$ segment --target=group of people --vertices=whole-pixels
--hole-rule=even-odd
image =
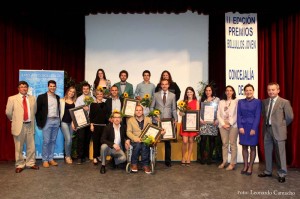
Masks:
[[[176,127],[178,122],[177,105],[181,92],[179,87],[173,80],[169,71],[163,71],[159,82],[156,86],[150,82],[151,73],[148,69],[142,73],[143,81],[136,86],[135,92],[133,92],[133,85],[127,81],[129,72],[122,70],[119,74],[120,82],[113,84],[107,79],[103,69],[99,69],[96,74],[92,92],[91,85],[85,82],[82,86],[82,95],[77,97],[75,87],[69,87],[61,100],[55,93],[56,89],[56,83],[53,79],[48,82],[48,91],[38,96],[36,101],[34,96],[28,95],[28,83],[20,80],[18,87],[19,93],[8,98],[6,113],[8,119],[12,121],[12,132],[15,144],[16,173],[22,172],[24,168],[39,169],[35,161],[34,128],[35,120],[43,135],[42,156],[43,168],[59,165],[54,159],[54,149],[58,131],[60,127],[64,136],[64,150],[66,163],[72,164],[71,151],[73,130],[77,131],[77,164],[83,164],[89,156],[89,147],[91,138],[93,142],[93,162],[96,166],[101,161],[100,174],[106,173],[106,157],[110,154],[114,166],[126,163],[125,153],[132,144],[133,150],[131,163],[131,172],[137,172],[139,156],[141,155],[141,163],[145,172],[150,174],[149,161],[149,147],[142,143],[141,133],[148,123],[157,125],[161,119],[172,118]],[[188,109],[200,111],[200,130],[192,132],[183,130],[180,126],[180,134],[182,138],[182,158],[181,165],[190,166],[194,139],[197,135],[201,137],[199,145],[200,149],[200,164],[211,164],[215,140],[219,132],[221,136],[223,161],[218,167],[228,170],[235,170],[237,161],[237,136],[243,148],[242,152],[244,164],[241,174],[252,175],[253,166],[256,156],[256,147],[258,143],[259,127],[261,114],[264,120],[263,129],[266,163],[266,170],[258,176],[265,177],[272,176],[272,153],[274,144],[277,161],[279,182],[284,182],[286,173],[285,141],[287,136],[287,126],[293,121],[293,112],[289,101],[279,97],[279,85],[275,83],[269,83],[267,90],[269,98],[262,101],[254,97],[254,87],[248,83],[244,88],[245,99],[237,100],[234,88],[228,84],[225,90],[224,99],[217,98],[213,85],[206,85],[201,99],[197,101],[196,92],[192,87],[187,87],[184,94],[183,100],[187,105]],[[151,100],[150,112],[156,109],[160,110],[160,117],[149,118],[145,113],[145,107],[139,104],[136,106],[134,116],[129,118],[122,118],[122,107],[126,97],[140,100],[147,94]],[[90,125],[77,129],[73,122],[69,110],[82,105],[89,115]],[[205,121],[205,103],[212,103],[216,105],[217,113],[212,122]],[[171,168],[171,140],[164,140],[165,148],[165,165]],[[84,100],[87,96],[93,98],[93,102],[87,106]],[[26,160],[24,160],[22,152],[24,142],[26,145]],[[228,165],[228,157],[229,145],[231,152],[231,159]],[[184,112],[179,112],[179,116],[184,116]],[[207,155],[203,152],[208,149]]]

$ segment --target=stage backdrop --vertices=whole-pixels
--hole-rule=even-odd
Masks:
[[[230,85],[234,87],[238,99],[242,99],[245,98],[243,91],[244,86],[249,83],[253,85],[255,90],[254,95],[255,98],[258,98],[258,52],[257,47],[258,43],[257,38],[257,14],[251,13],[246,14],[232,13],[226,13],[225,18],[225,33],[226,35],[225,39],[226,53],[226,85]],[[238,143],[238,153],[237,162],[243,162],[242,153],[242,147]],[[258,162],[258,156],[256,156],[255,162]]]
[[[20,81],[22,80],[26,81],[29,85],[29,89],[28,94],[38,97],[37,96],[44,93],[48,91],[48,80],[52,80],[56,81],[56,87],[57,85],[56,94],[63,98],[64,94],[64,71],[42,70],[19,70],[19,77]],[[64,156],[64,139],[61,131],[60,129],[57,138],[55,147],[54,158],[63,158]],[[42,149],[43,136],[42,135],[42,130],[40,129],[36,126],[35,131],[35,138],[36,154],[36,158],[41,159]],[[26,153],[24,150],[23,152],[26,157]]]

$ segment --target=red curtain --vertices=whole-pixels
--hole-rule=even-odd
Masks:
[[[0,160],[14,160],[14,145],[11,133],[10,121],[6,117],[5,110],[8,97],[17,93],[17,87],[19,79],[19,69],[50,70],[62,70],[67,71],[69,75],[78,82],[84,80],[85,58],[85,20],[84,16],[56,16],[52,17],[38,16],[30,16],[19,16],[15,17],[11,16],[0,17],[0,64],[1,68],[0,79],[3,91],[0,97],[1,122],[0,137]]]
[[[300,80],[299,82],[300,69],[300,13],[292,14],[293,15],[279,17],[269,16],[259,16],[258,23],[259,56],[258,61],[260,75],[258,84],[260,85],[259,96],[262,100],[268,97],[266,90],[268,83],[272,81],[278,82],[280,86],[280,96],[289,100],[293,108],[294,116],[294,122],[288,127],[287,152],[287,164],[291,167],[300,167],[300,146],[299,142],[300,136],[298,132],[299,130],[299,116],[300,106],[299,108],[300,95],[297,89],[300,88]],[[261,158],[264,159],[263,149],[264,151],[262,135],[261,135],[259,149]]]

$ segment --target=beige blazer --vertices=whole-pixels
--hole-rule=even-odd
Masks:
[[[233,127],[237,128],[237,109],[238,99],[233,99],[235,100],[231,100],[230,106],[228,108],[229,118],[229,122]],[[226,106],[226,102],[225,100],[221,100],[218,105],[217,118],[219,122],[219,128],[222,128],[223,125],[225,125],[225,123],[224,119],[226,114],[224,109]]]
[[[21,132],[23,124],[23,119],[24,111],[22,101],[20,94],[15,94],[17,95],[11,96],[9,97],[7,102],[6,109],[6,114],[8,119],[12,121],[11,130],[13,135],[18,136]],[[34,96],[28,95],[28,98],[30,106],[30,116],[32,133],[34,133],[36,106],[36,99]]]
[[[126,133],[128,138],[132,140],[130,141],[134,141],[134,138],[138,138],[140,136],[141,132],[141,131],[135,117],[132,117],[128,119],[127,124],[127,131]],[[144,129],[148,123],[152,124],[151,118],[147,117],[144,117]]]

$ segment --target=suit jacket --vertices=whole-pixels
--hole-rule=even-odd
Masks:
[[[133,85],[130,83],[126,82],[126,86],[125,87],[124,92],[127,92],[128,93],[128,97],[133,99],[134,97],[133,89]],[[120,82],[113,84],[118,87],[119,95],[120,98],[123,98],[123,92],[122,94],[121,89]]]
[[[132,140],[130,141],[134,141],[134,138],[138,138],[140,135],[142,131],[139,127],[138,122],[137,122],[135,117],[131,117],[128,119],[127,126],[127,131],[126,133],[128,138]],[[151,118],[147,117],[144,117],[144,129],[149,123],[152,124],[152,122]]]
[[[273,109],[271,113],[271,121],[272,129],[275,139],[279,141],[288,139],[287,138],[287,126],[292,122],[293,118],[293,111],[289,101],[278,96],[278,97],[274,105],[273,104]],[[270,101],[270,98],[263,100],[262,107],[262,115],[264,124],[263,127],[263,136],[266,131],[266,127],[267,113]]]
[[[18,136],[21,132],[23,125],[23,120],[24,112],[22,100],[20,94],[15,94],[17,95],[11,96],[9,97],[7,102],[6,109],[6,114],[8,119],[12,121],[11,130],[11,131],[14,136]],[[30,113],[31,125],[32,133],[34,133],[36,106],[36,99],[34,96],[28,95],[28,98],[30,107]]]
[[[48,110],[48,96],[47,91],[46,93],[39,95],[37,99],[37,104],[36,119],[37,125],[39,128],[43,128],[45,125],[47,120]],[[58,117],[59,116],[60,118],[60,103],[59,99],[60,99],[58,95],[56,95],[57,101],[57,109],[59,113]]]
[[[113,111],[112,108],[112,98],[109,98],[105,101],[107,108],[108,111],[107,111],[109,115],[108,114],[108,119],[110,117]],[[120,112],[122,110],[123,104],[123,99],[121,98],[119,98],[121,103],[121,108]]]
[[[104,128],[103,134],[101,138],[101,142],[102,144],[106,144],[111,148],[113,148],[115,136],[113,125],[111,122],[109,125]],[[120,129],[121,143],[122,150],[125,151],[125,141],[128,139],[126,135],[126,130],[124,126],[125,125],[121,125]]]
[[[159,109],[161,112],[161,118],[174,118],[176,122],[177,121],[178,121],[177,111],[176,98],[175,94],[169,91],[167,96],[166,103],[164,106],[163,101],[161,94],[161,92],[160,91],[155,93],[150,108],[151,111],[155,109]]]
[[[179,99],[181,94],[181,91],[176,82],[172,82],[170,85],[168,90],[176,95],[176,103]],[[161,87],[160,83],[158,83],[155,89],[155,92],[157,92],[161,91]]]

